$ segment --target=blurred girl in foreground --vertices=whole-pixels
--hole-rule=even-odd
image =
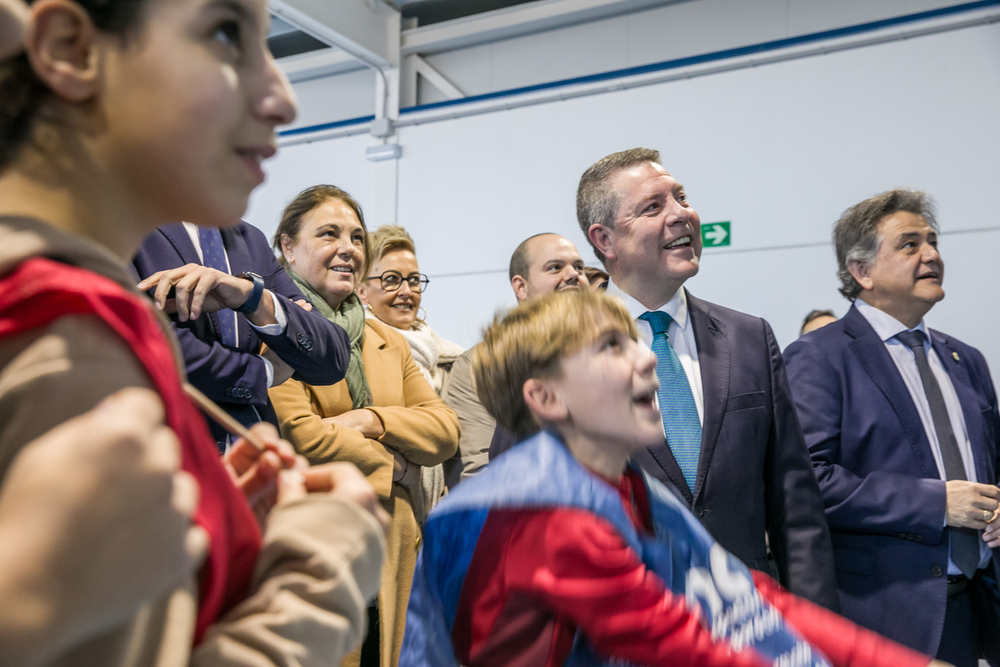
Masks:
[[[31,657],[37,665],[315,664],[346,651],[361,634],[361,600],[377,582],[381,532],[373,494],[350,468],[306,470],[278,478],[279,468],[300,466],[291,452],[265,429],[257,435],[270,443],[264,454],[240,440],[223,466],[200,415],[183,394],[174,344],[165,321],[133,289],[127,263],[143,237],[160,224],[182,219],[219,227],[240,219],[251,190],[264,179],[259,162],[274,153],[275,127],[294,118],[294,101],[265,46],[268,18],[265,0],[133,0],[40,0],[32,6],[24,52],[0,62],[0,475],[26,442],[127,386],[154,388],[181,446],[181,466],[201,487],[194,519],[201,528],[186,531],[188,566],[164,569],[162,587],[151,591],[134,572],[156,567],[132,547],[162,528],[151,522],[140,530],[94,531],[88,548],[75,554],[80,563],[105,563],[107,585],[99,595],[76,597],[67,589],[53,608],[22,610],[52,615],[66,631]],[[225,293],[210,285],[176,285],[178,298],[190,310],[238,306],[243,294]],[[97,493],[89,501],[98,508],[118,495]],[[263,540],[250,504],[267,520]],[[209,551],[199,569],[194,560],[206,543]],[[52,572],[53,586],[74,573]]]

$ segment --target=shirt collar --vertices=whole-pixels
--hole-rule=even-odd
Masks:
[[[890,342],[897,334],[909,330],[906,326],[894,317],[860,299],[854,300],[854,306],[858,311],[869,323],[883,342]],[[922,320],[913,330],[923,332],[926,338],[927,334],[924,322]]]
[[[671,318],[682,330],[686,329],[688,321],[688,308],[685,289],[680,288],[671,299],[657,310],[667,313]],[[610,278],[606,292],[622,300],[633,319],[637,319],[642,315],[650,310],[631,296],[620,289]]]

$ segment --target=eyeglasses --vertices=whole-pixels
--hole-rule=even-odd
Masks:
[[[421,273],[412,273],[404,278],[400,272],[393,270],[387,270],[379,276],[373,276],[366,278],[366,281],[379,280],[383,291],[390,292],[398,291],[404,279],[410,290],[415,293],[422,293],[429,282],[429,278],[425,275]]]

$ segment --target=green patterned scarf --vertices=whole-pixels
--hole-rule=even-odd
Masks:
[[[362,351],[365,323],[364,307],[354,292],[342,302],[338,309],[334,310],[310,284],[290,269],[288,272],[318,313],[331,322],[343,328],[347,333],[351,342],[350,359],[345,378],[352,401],[352,409],[369,407],[372,403],[370,388],[367,380]]]

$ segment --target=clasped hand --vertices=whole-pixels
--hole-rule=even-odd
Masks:
[[[946,481],[947,508],[946,513],[946,522],[948,526],[970,528],[984,531],[983,538],[991,548],[1000,546],[1000,523],[997,519],[1000,502],[1000,490],[997,486],[961,480]]]

